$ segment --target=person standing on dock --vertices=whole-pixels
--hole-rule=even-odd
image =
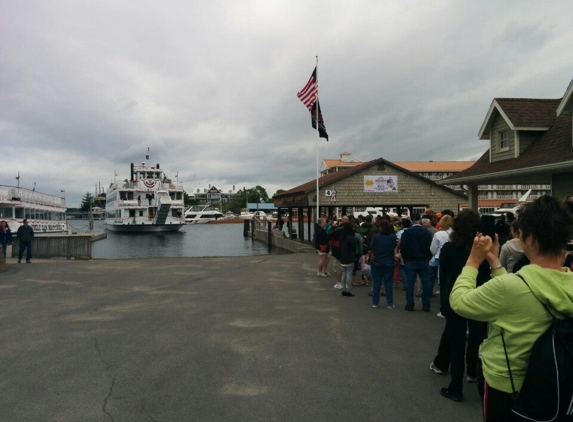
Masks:
[[[3,252],[3,257],[5,260],[7,253],[7,245],[12,243],[12,234],[8,225],[6,221],[5,222],[4,220],[0,222],[0,243],[2,244]]]
[[[23,225],[18,228],[17,232],[17,236],[20,244],[19,251],[18,263],[22,263],[21,262],[25,248],[26,250],[26,263],[31,263],[32,251],[32,241],[34,237],[34,232],[33,228],[29,226],[27,218],[23,219]]]

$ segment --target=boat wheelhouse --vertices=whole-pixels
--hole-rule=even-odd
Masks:
[[[67,223],[65,215],[66,209],[66,203],[64,198],[59,197],[19,187],[4,185],[0,185],[0,221],[5,220],[8,224],[11,230],[14,234],[22,224],[24,218],[28,219],[29,224],[34,230],[35,234],[40,235],[43,233],[66,233],[68,229]]]
[[[105,228],[112,231],[137,232],[150,232],[177,231],[185,225],[184,212],[184,191],[181,183],[175,183],[168,179],[158,164],[154,167],[148,167],[144,161],[140,166],[131,165],[131,177],[123,181],[112,183],[106,193]]]

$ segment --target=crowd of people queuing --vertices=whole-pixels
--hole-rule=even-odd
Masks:
[[[573,318],[573,255],[566,250],[573,238],[573,198],[567,197],[565,201],[546,195],[520,208],[519,214],[507,213],[497,219],[494,238],[482,234],[481,216],[475,211],[467,209],[456,214],[449,209],[434,213],[427,206],[424,215],[414,214],[410,218],[391,216],[343,216],[340,221],[327,217],[320,218],[316,228],[315,245],[319,252],[318,277],[329,277],[329,262],[336,278],[335,289],[341,289],[342,296],[353,297],[352,287],[360,284],[371,285],[371,303],[373,308],[379,308],[381,295],[386,297],[386,309],[394,310],[394,288],[401,282],[406,298],[405,311],[413,312],[416,306],[415,293],[417,280],[421,284],[420,300],[423,312],[430,312],[432,295],[440,294],[440,310],[438,315],[446,320],[436,355],[430,365],[430,370],[439,375],[450,375],[449,385],[441,389],[441,395],[456,402],[463,401],[464,382],[476,383],[483,401],[483,417],[486,422],[512,420],[511,405],[513,388],[518,392],[525,377],[533,343],[548,328],[553,316],[559,319]],[[502,334],[506,345],[507,360],[502,347]],[[511,384],[506,360],[511,362]],[[438,291],[434,292],[435,282],[439,283]],[[361,271],[361,280],[357,281],[357,273]]]

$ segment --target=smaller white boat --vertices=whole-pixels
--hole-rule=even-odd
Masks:
[[[522,204],[527,203],[530,195],[533,189],[529,189],[523,196],[518,199],[517,203],[502,203],[499,208],[498,208],[492,213],[497,217],[504,215],[508,212],[515,213],[519,210],[519,205]]]
[[[207,223],[212,220],[216,220],[221,219],[226,216],[218,210],[213,208],[209,206],[191,206],[185,213],[185,222],[188,224],[203,224]]]
[[[250,220],[254,218],[262,219],[266,219],[267,218],[267,214],[263,211],[258,211],[254,212],[242,212],[239,216],[240,219],[246,220]]]

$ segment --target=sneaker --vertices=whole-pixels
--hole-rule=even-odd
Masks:
[[[323,273],[319,272],[317,273],[317,277],[325,277],[327,276]]]
[[[373,308],[378,308],[378,305],[372,305]]]
[[[324,273],[323,272],[324,276],[329,277],[331,276],[331,273],[325,272]]]
[[[342,289],[342,284],[340,283],[336,283],[334,286],[335,289]]]
[[[478,382],[478,378],[476,377],[477,378],[467,376],[466,379],[466,381],[472,383],[476,383]]]
[[[456,402],[462,402],[463,400],[463,393],[461,392],[452,391],[447,388],[442,388],[440,394],[441,392],[441,395],[452,400]]]
[[[414,305],[406,305],[405,308],[405,310],[412,312],[414,311]]]
[[[430,312],[430,307],[423,307],[423,311],[426,312]]]
[[[440,290],[437,290],[435,293],[435,295],[439,295],[440,294]]]
[[[432,362],[429,367],[431,371],[432,371],[436,374],[441,375],[445,375],[447,372],[439,369],[435,366],[433,362]]]
[[[20,264],[21,262],[21,258],[20,260],[19,258],[17,262]]]
[[[392,310],[390,309],[395,309],[395,306],[394,305],[391,305],[387,306],[387,309]]]
[[[445,316],[440,312],[436,315],[441,318],[445,318]]]
[[[347,298],[348,297],[353,297],[356,295],[354,294],[349,291],[346,293]]]
[[[341,293],[342,293],[342,296],[346,296],[349,294],[347,292],[343,290]]]
[[[29,260],[27,260],[26,263],[31,263],[31,261]]]

